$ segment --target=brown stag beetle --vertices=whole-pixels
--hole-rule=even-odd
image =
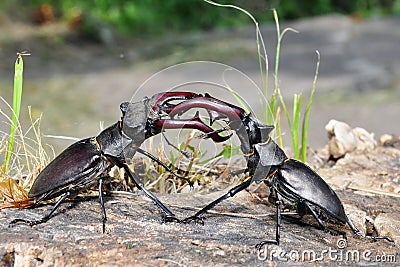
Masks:
[[[188,179],[176,175],[169,167],[154,156],[139,147],[148,138],[160,133],[165,129],[175,129],[186,128],[197,129],[209,135],[216,142],[226,141],[229,137],[224,137],[217,134],[197,117],[189,120],[183,120],[163,119],[169,114],[164,110],[168,110],[169,102],[175,100],[186,100],[198,96],[197,94],[184,92],[168,92],[154,95],[150,98],[145,98],[141,101],[131,103],[127,102],[120,104],[122,115],[121,120],[102,131],[98,136],[81,140],[71,145],[46,166],[34,182],[28,194],[29,197],[34,199],[34,205],[46,200],[52,199],[61,196],[48,214],[38,220],[15,219],[9,224],[25,223],[31,226],[47,222],[65,199],[74,197],[80,192],[98,183],[99,197],[102,210],[103,233],[105,229],[105,223],[107,219],[103,197],[103,180],[107,178],[107,173],[113,165],[124,169],[126,173],[139,189],[143,191],[162,211],[164,221],[179,221],[172,212],[149,191],[144,186],[137,175],[130,170],[127,163],[137,152],[143,154],[164,167],[168,171],[172,173],[178,178],[188,181],[192,185]]]
[[[341,234],[346,238],[345,232],[330,230],[323,221],[331,221],[342,224],[348,224],[353,233],[364,238],[383,239],[393,242],[389,236],[365,236],[353,224],[346,214],[341,201],[329,185],[313,170],[301,162],[292,159],[288,159],[284,152],[269,136],[274,127],[262,123],[239,107],[214,98],[207,94],[204,97],[200,95],[191,99],[170,107],[168,113],[172,118],[176,115],[180,115],[193,108],[204,108],[209,112],[211,125],[216,119],[227,119],[230,128],[235,131],[241,143],[241,149],[247,161],[247,167],[245,171],[247,177],[243,182],[229,190],[228,192],[209,204],[194,215],[183,220],[184,223],[194,221],[203,224],[202,215],[224,200],[247,188],[253,182],[259,183],[263,180],[270,188],[270,200],[276,205],[276,234],[275,239],[261,242],[256,246],[261,247],[265,244],[275,244],[279,246],[281,218],[281,206],[282,202],[287,207],[296,210],[300,217],[307,214],[311,214],[323,230],[332,234]]]

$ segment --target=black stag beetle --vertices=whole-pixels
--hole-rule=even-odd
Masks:
[[[107,173],[113,165],[124,169],[126,173],[139,189],[143,191],[162,211],[164,221],[179,221],[172,212],[144,187],[138,176],[129,169],[127,162],[138,152],[148,157],[159,164],[179,178],[188,181],[192,185],[188,179],[177,175],[166,165],[157,158],[139,147],[146,139],[160,133],[165,129],[177,129],[186,128],[197,129],[207,134],[216,142],[226,141],[230,136],[221,136],[216,133],[196,116],[188,120],[179,120],[169,119],[166,111],[170,106],[170,102],[176,100],[185,100],[199,96],[195,93],[183,92],[167,92],[157,94],[150,98],[145,98],[141,101],[135,102],[125,102],[120,105],[122,115],[121,120],[102,131],[98,136],[85,139],[72,144],[43,169],[34,182],[28,194],[29,197],[34,199],[34,205],[46,200],[61,196],[48,214],[38,220],[15,219],[9,224],[25,223],[31,226],[47,222],[56,210],[65,199],[73,197],[80,192],[98,183],[99,197],[102,210],[103,232],[105,231],[105,223],[107,219],[103,197],[103,180],[107,178]]]
[[[274,240],[263,241],[256,246],[260,248],[265,244],[275,244],[279,246],[281,218],[281,204],[296,211],[301,217],[307,214],[311,214],[323,230],[332,234],[341,234],[346,239],[345,232],[330,230],[323,221],[329,221],[341,224],[348,224],[353,233],[364,238],[383,239],[393,242],[389,236],[367,236],[361,233],[353,224],[346,214],[341,201],[329,185],[313,170],[301,162],[287,157],[282,149],[268,136],[275,127],[263,124],[239,107],[212,97],[208,93],[204,96],[198,96],[168,108],[168,113],[171,118],[178,116],[193,108],[203,108],[208,111],[210,118],[210,124],[219,119],[227,119],[228,126],[235,131],[241,143],[241,149],[247,161],[246,178],[243,182],[229,190],[228,192],[209,204],[194,215],[183,220],[184,223],[193,221],[203,223],[202,216],[209,210],[224,200],[247,188],[253,182],[259,183],[263,181],[269,186],[270,190],[269,200],[276,205],[276,235]]]

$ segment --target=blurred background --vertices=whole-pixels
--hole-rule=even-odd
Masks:
[[[219,62],[236,68],[229,75],[229,85],[245,99],[258,117],[262,118],[260,99],[257,88],[261,83],[257,52],[255,27],[245,14],[234,9],[217,7],[200,0],[138,0],[134,1],[92,0],[83,1],[3,0],[0,4],[0,94],[8,103],[12,103],[12,89],[16,52],[27,50],[32,55],[24,57],[24,87],[21,116],[24,129],[30,126],[27,106],[31,106],[35,118],[42,115],[41,130],[43,135],[59,135],[80,138],[97,135],[101,121],[106,127],[120,118],[119,103],[131,100],[138,101],[145,95],[149,96],[188,81],[203,80],[225,82],[225,66],[218,64],[194,64],[178,67],[149,79],[154,74],[170,66],[184,62],[197,61]],[[360,126],[379,135],[385,133],[399,133],[400,67],[400,0],[347,0],[271,1],[220,0],[219,3],[234,4],[248,10],[259,22],[268,53],[270,70],[274,69],[276,40],[277,36],[271,8],[277,9],[282,29],[289,27],[296,29],[299,33],[287,32],[282,43],[279,82],[284,97],[291,103],[294,93],[303,93],[304,102],[308,97],[314,77],[318,49],[321,55],[321,64],[310,121],[309,145],[316,149],[327,142],[324,126],[331,119],[343,120],[353,126]],[[72,141],[44,137],[43,142],[55,145],[57,153]],[[1,131],[8,132],[7,120],[1,117]],[[1,102],[0,107],[5,113],[12,114],[5,104]],[[216,92],[217,96],[232,102],[224,93]],[[270,71],[270,90],[273,83],[273,75]]]

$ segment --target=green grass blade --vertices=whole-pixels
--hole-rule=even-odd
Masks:
[[[293,149],[294,153],[294,157],[297,161],[300,157],[299,140],[300,123],[301,107],[302,98],[302,94],[295,94],[294,96],[293,111],[293,128],[291,129],[292,135]]]
[[[289,129],[292,129],[293,128],[289,114],[286,104],[281,93],[279,89],[278,90],[278,94],[280,101],[282,107],[285,114],[286,118],[288,122]]]
[[[313,103],[313,97],[315,92],[317,79],[319,71],[320,61],[320,54],[318,50],[316,51],[317,55],[317,61],[314,79],[313,81],[312,88],[307,106],[304,117],[303,121],[302,132],[302,141],[301,154],[301,158],[302,162],[306,162],[307,152],[307,138],[309,123],[309,119],[311,111],[312,101]]]
[[[11,161],[11,156],[13,149],[16,132],[18,127],[19,117],[21,106],[22,93],[23,77],[23,62],[22,55],[30,55],[25,52],[17,53],[17,58],[15,64],[14,88],[13,97],[12,115],[11,117],[12,121],[10,127],[10,133],[8,143],[8,147],[6,155],[5,172],[7,172],[9,167],[10,159]]]
[[[282,107],[285,114],[285,116],[287,120],[290,131],[293,137],[292,131],[293,127],[292,124],[287,107],[285,102],[284,101],[283,97],[278,87],[278,94],[280,101],[280,103]],[[279,143],[280,147],[283,147],[282,140],[282,136],[278,136],[279,140]]]
[[[280,27],[278,15],[276,10],[274,9],[273,8],[273,13],[276,27],[277,37],[276,54],[275,59],[274,82],[274,94],[278,96],[279,96],[280,102],[281,105],[285,113],[285,115],[287,119],[289,128],[293,137],[294,132],[292,124],[290,119],[288,110],[285,103],[279,87],[279,80],[278,75],[279,71],[280,51],[282,40],[287,31],[292,31],[297,33],[297,31],[291,28],[285,28],[281,33],[280,28]],[[278,143],[281,148],[283,145],[282,134],[280,129],[277,129],[278,137]],[[298,140],[292,140],[293,144],[298,143]],[[280,123],[276,124],[276,128],[280,127]]]
[[[228,85],[227,86],[227,87],[230,92],[239,104],[242,109],[247,113],[250,113],[250,110],[246,104],[234,90]]]
[[[271,97],[269,108],[267,112],[267,124],[272,125],[274,124],[274,117],[276,113],[278,106],[276,93],[274,92]]]
[[[275,115],[276,120],[275,123],[275,127],[277,138],[277,140],[279,147],[283,147],[283,140],[281,128],[280,114],[281,110],[280,106],[278,106]]]
[[[261,86],[266,88],[266,100],[267,102],[268,90],[268,60],[265,46],[264,42],[263,37],[259,28],[259,23],[251,13],[244,9],[238,6],[230,4],[223,4],[215,2],[211,0],[202,0],[211,5],[219,7],[230,8],[235,9],[243,13],[251,19],[255,26],[256,30],[256,37],[257,51],[259,67],[261,80]],[[237,95],[234,91],[229,88],[231,92],[242,108],[249,114],[250,111],[243,101]],[[263,58],[265,61],[265,79],[264,81],[263,64]]]
[[[274,81],[274,92],[277,92],[278,88],[278,77],[279,67],[280,51],[280,47],[282,39],[282,36],[280,30],[280,26],[277,12],[274,8],[273,10],[273,13],[276,27],[277,37],[277,42],[275,60]]]
[[[279,71],[280,51],[282,40],[285,34],[289,31],[297,33],[299,32],[292,28],[285,28],[281,33],[280,28],[280,27],[278,15],[276,10],[274,9],[273,8],[273,13],[276,27],[277,37],[276,53],[275,60],[274,80],[274,89],[275,93],[277,91],[279,87],[278,83],[279,83],[278,75]]]

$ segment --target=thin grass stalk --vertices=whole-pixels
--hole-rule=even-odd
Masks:
[[[274,90],[271,96],[270,105],[270,113],[268,114],[268,118],[267,123],[270,124],[274,124],[274,117],[276,117],[278,109],[277,93],[278,89],[278,77],[279,65],[280,43],[281,39],[280,35],[280,27],[277,13],[275,9],[273,9],[273,12],[275,23],[277,35],[277,43],[275,60],[274,79]],[[278,138],[278,143],[282,148],[283,143],[281,134],[280,123],[275,122],[275,125]]]
[[[301,154],[301,158],[302,162],[306,162],[307,156],[307,138],[309,123],[309,119],[311,112],[311,108],[316,87],[316,84],[318,76],[320,63],[320,54],[318,50],[316,52],[317,56],[317,60],[314,79],[313,82],[311,91],[308,102],[303,121],[302,130],[302,141]]]
[[[24,151],[23,155],[25,155],[25,164],[28,173],[32,173],[32,169],[31,164],[35,165],[34,160],[38,161],[37,160],[38,150],[40,154],[42,151],[41,149],[40,136],[35,135],[37,141],[34,140],[28,137],[28,133],[33,129],[36,134],[36,130],[35,125],[38,120],[35,122],[32,120],[30,107],[28,107],[28,110],[31,121],[31,125],[24,135],[20,124],[19,123],[18,128],[20,133],[21,141],[21,145]],[[29,145],[27,142],[32,142],[37,144],[38,149],[33,149],[31,146],[31,151],[35,151],[35,156],[34,154],[29,152],[30,150],[28,149]],[[23,164],[19,164],[20,167]],[[28,159],[31,158],[31,160]],[[39,160],[40,162],[40,157]]]
[[[20,124],[18,118],[16,118],[16,122],[17,127],[15,129],[15,135],[13,140],[13,144],[15,144],[15,137],[18,132],[18,136],[20,136],[20,142],[19,147],[22,147],[24,151],[27,151],[23,133],[22,134],[22,129]],[[20,159],[19,160],[20,155],[19,151],[15,152],[14,151],[14,147],[11,151],[10,157],[9,159],[8,166],[21,166],[21,164],[20,164],[16,164],[17,161],[19,163]],[[10,130],[13,124],[12,120],[6,113],[1,110],[0,109],[0,114],[4,116],[8,121],[8,123],[6,123],[10,126]],[[13,110],[11,106],[0,96],[0,100],[4,102],[7,106],[13,113]],[[11,139],[10,138],[10,134],[4,133],[2,134],[7,135],[8,135],[8,139]],[[26,157],[26,161],[28,166],[29,166],[28,157]],[[8,145],[6,153],[9,151]],[[12,155],[15,157],[11,158],[11,156]],[[8,167],[7,172],[9,169]],[[9,144],[9,140],[8,141]]]
[[[257,45],[257,50],[259,63],[260,67],[261,87],[261,88],[265,87],[265,96],[264,101],[262,104],[263,110],[265,115],[265,119],[267,124],[273,124],[274,117],[273,119],[274,114],[269,113],[268,99],[269,91],[269,64],[268,55],[266,49],[266,48],[262,34],[257,23],[256,25],[257,37],[256,41]],[[263,74],[262,61],[264,58],[265,66],[265,81],[263,78]],[[260,50],[262,47],[263,57]],[[271,118],[270,120],[268,117],[269,115]]]
[[[209,0],[202,0],[209,4],[219,7],[232,8],[240,11],[247,15],[253,22],[256,28],[256,39],[258,56],[260,69],[261,79],[262,84],[263,86],[266,81],[267,83],[268,76],[264,82],[263,68],[262,65],[262,60],[263,58],[261,52],[261,47],[262,47],[265,59],[266,66],[266,70],[268,70],[268,64],[267,55],[264,43],[261,32],[259,28],[259,24],[257,20],[255,19],[253,15],[246,10],[240,7],[234,5],[228,4],[222,4]]]
[[[268,104],[269,76],[268,77],[269,70],[268,57],[267,53],[266,48],[262,34],[260,30],[258,21],[254,17],[253,15],[246,10],[237,6],[228,4],[222,4],[209,0],[202,0],[209,4],[219,7],[232,8],[240,11],[247,15],[253,22],[255,26],[256,30],[256,37],[257,51],[259,67],[260,72],[261,84],[261,88],[265,88],[265,101],[262,103],[264,114],[267,114],[265,119],[268,124],[272,124],[273,120],[273,113],[267,108]],[[265,79],[264,74],[263,59],[265,64]]]
[[[283,136],[282,134],[280,125],[281,125],[280,115],[281,113],[281,108],[282,107],[278,106],[277,107],[275,118],[275,125],[277,125],[276,130],[276,135],[278,138],[278,145],[281,141],[282,143],[282,136]]]
[[[299,141],[300,121],[301,110],[302,94],[295,94],[294,96],[293,111],[293,128],[291,129],[293,146],[294,156],[294,157],[297,161],[300,157]]]
[[[32,140],[36,145],[37,149],[33,150],[36,151],[36,155],[34,158],[36,164],[33,164],[42,167],[49,161],[49,158],[42,144],[41,137],[41,130],[40,132],[42,113],[35,121],[33,118],[32,111],[30,106],[28,106],[28,112],[31,123],[31,128],[34,133],[34,136],[36,140]],[[29,128],[28,131],[30,130]]]
[[[279,20],[277,12],[274,8],[273,10],[273,14],[275,22],[277,35],[277,41],[276,52],[275,61],[274,80],[274,92],[277,92],[278,88],[278,74],[279,68],[280,50],[280,46],[282,38],[282,33],[281,35],[280,29]]]
[[[278,87],[278,93],[277,93],[280,100],[280,103],[285,114],[285,116],[287,120],[289,128],[292,134],[292,130],[293,128],[289,113],[289,112],[287,108],[286,104],[280,91]],[[278,136],[278,143],[280,147],[283,147],[283,140],[282,135]],[[279,129],[277,129],[278,132],[282,131]],[[280,128],[280,123],[279,126]],[[292,136],[293,138],[293,135]]]
[[[270,111],[267,116],[267,124],[274,124],[274,116],[276,116],[278,105],[277,99],[278,81],[279,60],[280,48],[280,39],[281,41],[280,33],[280,29],[279,22],[276,10],[274,9],[273,8],[273,13],[275,21],[276,28],[277,34],[277,41],[278,39],[276,50],[275,64],[274,77],[274,90],[271,96],[270,105]],[[278,128],[280,124],[276,125],[275,124],[276,127],[276,131],[278,132],[282,132]],[[278,138],[281,139],[281,137],[278,133]],[[281,140],[280,143],[282,143]]]
[[[20,113],[22,95],[23,73],[23,61],[22,57],[25,53],[18,53],[15,65],[14,85],[13,98],[12,114],[11,118],[10,133],[8,143],[8,147],[6,155],[5,170],[6,174],[8,172],[9,166],[14,145],[15,138],[18,125],[19,125],[18,120]]]
[[[277,11],[273,8],[273,13],[276,27],[277,37],[277,41],[275,61],[274,80],[274,92],[271,99],[271,103],[275,103],[275,105],[279,105],[276,100],[277,95],[279,98],[287,119],[289,127],[292,133],[292,126],[287,108],[280,90],[279,85],[279,76],[278,78],[279,71],[280,51],[282,40],[286,32],[290,31],[298,33],[297,31],[291,28],[285,28],[281,33],[280,26]],[[278,145],[283,148],[283,138],[281,134],[278,134]],[[281,129],[279,129],[281,123],[275,124],[277,133],[281,133]],[[273,114],[277,115],[276,114],[276,107],[272,107]],[[297,141],[291,140],[294,142],[299,142]]]
[[[237,93],[228,85],[225,87],[227,87],[229,91],[233,96],[239,104],[244,110],[246,113],[250,113],[250,111],[248,107],[241,98],[242,97],[239,97]]]

